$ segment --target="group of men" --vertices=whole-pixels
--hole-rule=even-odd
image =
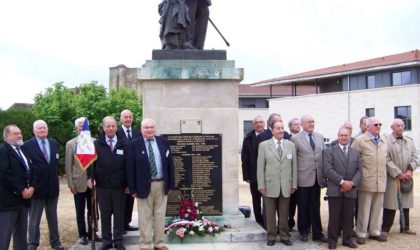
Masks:
[[[352,137],[352,124],[346,121],[338,130],[337,139],[329,145],[324,143],[324,137],[315,131],[315,120],[311,115],[291,119],[288,124],[290,134],[285,131],[281,114],[274,113],[269,116],[267,129],[264,129],[265,122],[261,116],[254,117],[253,128],[244,139],[241,153],[243,176],[243,180],[249,183],[252,197],[255,221],[267,230],[267,246],[274,246],[278,231],[281,243],[291,246],[290,232],[294,231],[296,206],[298,211],[297,226],[302,242],[307,242],[309,233],[312,232],[312,241],[328,243],[328,249],[336,249],[338,237],[342,234],[342,245],[357,249],[358,244],[365,244],[367,237],[381,242],[387,241],[387,237],[394,220],[396,210],[400,210],[404,214],[400,232],[412,235],[416,233],[409,228],[409,208],[413,207],[414,200],[412,188],[404,191],[398,187],[408,181],[412,181],[412,175],[417,163],[417,153],[412,139],[404,134],[404,122],[400,119],[395,119],[391,125],[392,133],[384,136],[380,135],[382,125],[378,117],[361,117],[360,122],[360,132],[356,137]],[[326,187],[329,210],[328,237],[323,236],[320,211],[321,188]],[[357,245],[352,238],[356,237]]]
[[[174,188],[174,177],[172,155],[168,143],[165,138],[155,135],[155,122],[151,119],[146,118],[141,121],[141,133],[132,127],[133,113],[128,110],[123,110],[120,117],[121,127],[118,128],[116,119],[110,115],[103,118],[103,133],[94,142],[97,159],[85,172],[75,158],[78,140],[85,121],[85,117],[77,118],[74,125],[79,135],[66,142],[65,167],[68,186],[74,197],[77,225],[80,244],[87,245],[89,240],[102,241],[101,250],[115,248],[119,250],[125,249],[122,236],[127,231],[140,230],[140,250],[146,250],[153,246],[154,249],[165,250],[169,249],[164,245],[164,222],[168,192]],[[58,163],[59,156],[58,143],[48,136],[48,126],[44,120],[36,120],[33,125],[33,139],[23,142],[21,130],[15,125],[9,125],[4,128],[3,134],[4,144],[0,146],[0,221],[4,222],[5,229],[0,230],[0,249],[8,249],[13,235],[13,249],[37,249],[40,242],[40,222],[43,211],[45,209],[49,232],[49,243],[53,249],[64,249],[60,241],[57,216],[57,208],[59,192]],[[100,215],[102,237],[98,236],[91,222],[92,210],[98,207],[92,205],[92,198],[96,194]],[[139,222],[139,228],[130,225],[134,200],[137,198]]]

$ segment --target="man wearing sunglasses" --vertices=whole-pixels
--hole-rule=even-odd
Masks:
[[[360,152],[362,163],[362,178],[358,190],[358,214],[356,230],[357,234],[357,244],[364,244],[368,235],[371,240],[372,239],[382,242],[386,241],[386,237],[381,234],[383,207],[383,202],[386,183],[386,176],[387,142],[385,138],[380,137],[380,133],[382,124],[377,117],[370,117],[367,121],[367,132],[356,138],[352,145],[352,147]],[[369,227],[369,232],[366,231]]]

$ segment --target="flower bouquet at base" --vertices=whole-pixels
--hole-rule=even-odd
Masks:
[[[178,196],[180,202],[179,213],[179,217],[172,220],[165,228],[165,234],[168,234],[169,240],[173,240],[174,238],[178,238],[182,241],[188,237],[212,235],[213,236],[218,233],[224,231],[224,228],[213,222],[203,217],[199,208],[199,203],[194,201],[194,197],[191,189],[183,188],[182,191],[182,197]],[[187,190],[190,190],[190,195],[186,194]]]

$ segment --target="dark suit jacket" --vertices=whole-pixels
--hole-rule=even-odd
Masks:
[[[59,145],[54,139],[48,138],[50,149],[50,162],[48,163],[45,159],[43,153],[38,144],[35,136],[33,138],[25,142],[22,148],[26,150],[27,153],[32,162],[33,169],[32,173],[33,179],[33,184],[35,191],[33,197],[37,199],[52,198],[58,197],[59,193],[58,165],[59,151]]]
[[[113,149],[112,153],[111,151],[108,142],[106,142],[104,133],[94,142],[97,155],[97,159],[92,166],[88,168],[87,173],[88,179],[94,178],[96,183],[97,187],[104,188],[115,188],[115,189],[127,187],[126,182],[126,168],[127,146],[127,141],[123,138],[117,135],[117,142]],[[94,176],[93,176],[93,169],[94,171]]]
[[[151,170],[146,147],[143,136],[141,136],[128,143],[127,166],[127,183],[131,194],[136,193],[139,198],[147,198],[150,192],[151,186]],[[165,184],[165,195],[170,190],[175,188],[175,182],[173,161],[171,152],[167,140],[160,136],[155,136],[156,141],[158,146],[162,162],[163,177]]]
[[[117,131],[117,135],[119,138],[123,138],[127,141],[128,141],[128,137],[127,139],[126,134],[122,126],[120,127],[119,127]],[[131,127],[131,130],[132,140],[141,136],[141,135],[138,129],[136,128]]]
[[[29,173],[27,172],[23,161],[12,147],[8,143],[4,143],[4,144],[0,146],[0,212],[8,211],[18,209],[22,206],[30,207],[30,200],[23,199],[21,194],[24,189],[32,185],[31,169],[32,169],[30,160],[28,156],[24,150],[21,150],[25,156],[29,165],[30,170]]]
[[[330,145],[331,147],[335,146],[339,143],[338,140],[338,139],[335,140],[330,143]],[[354,140],[354,137],[351,137],[350,140],[349,146],[351,146]]]
[[[272,134],[271,130],[269,129],[266,130],[262,133],[257,136],[258,142],[267,141],[265,140],[271,139],[273,135]],[[287,131],[284,131],[284,134],[283,139],[290,140],[291,136]]]
[[[348,157],[346,158],[344,153],[338,144],[332,147],[326,148],[323,153],[324,155],[324,174],[327,179],[328,177],[327,186],[328,184],[327,193],[328,197],[340,197],[343,195],[349,198],[357,198],[357,187],[360,182],[362,175],[361,161],[360,154],[358,151],[352,148],[348,148]],[[348,180],[353,182],[355,186],[352,190],[344,193],[340,191],[340,184],[341,180]]]
[[[257,137],[255,133],[255,130],[252,130],[252,131],[248,133],[244,139],[242,147],[241,156],[242,166],[243,180],[245,181],[249,181],[252,183],[256,183],[257,181],[257,166],[258,146]]]

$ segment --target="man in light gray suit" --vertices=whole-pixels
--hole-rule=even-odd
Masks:
[[[257,172],[258,190],[264,197],[266,213],[267,241],[267,246],[273,246],[276,238],[276,210],[279,220],[280,241],[287,246],[293,245],[289,238],[288,229],[288,212],[290,195],[296,191],[297,187],[297,178],[296,149],[292,142],[283,139],[284,133],[283,123],[279,121],[274,123],[271,128],[273,135],[272,139],[260,143],[258,151],[257,168]]]
[[[76,211],[76,218],[78,230],[79,240],[80,244],[84,245],[88,245],[88,239],[92,239],[92,229],[90,221],[91,215],[91,196],[92,198],[91,190],[87,188],[87,175],[85,171],[83,171],[79,163],[75,160],[74,156],[77,148],[78,136],[66,142],[65,164],[65,168],[68,185],[70,192],[74,195],[74,199]],[[75,128],[78,134],[79,134],[82,129],[85,119],[83,116],[75,120]],[[86,228],[85,207],[87,211],[88,223],[88,228]],[[101,241],[101,238],[95,234],[95,241]]]
[[[327,185],[327,190],[329,210],[328,233],[328,249],[336,249],[339,232],[341,225],[343,230],[343,245],[352,248],[358,248],[352,238],[353,216],[357,191],[356,187],[360,182],[362,173],[360,153],[356,150],[349,147],[350,135],[350,131],[345,127],[340,127],[338,134],[337,145],[324,149],[324,172],[325,176],[328,180]]]
[[[291,141],[295,143],[297,154],[298,176],[298,229],[303,242],[308,242],[308,231],[310,225],[312,228],[312,240],[326,243],[327,241],[322,232],[322,228],[320,214],[320,190],[324,183],[322,160],[322,151],[324,147],[324,138],[321,134],[314,132],[315,122],[313,117],[309,115],[305,115],[301,117],[302,131],[299,133],[291,137]]]

